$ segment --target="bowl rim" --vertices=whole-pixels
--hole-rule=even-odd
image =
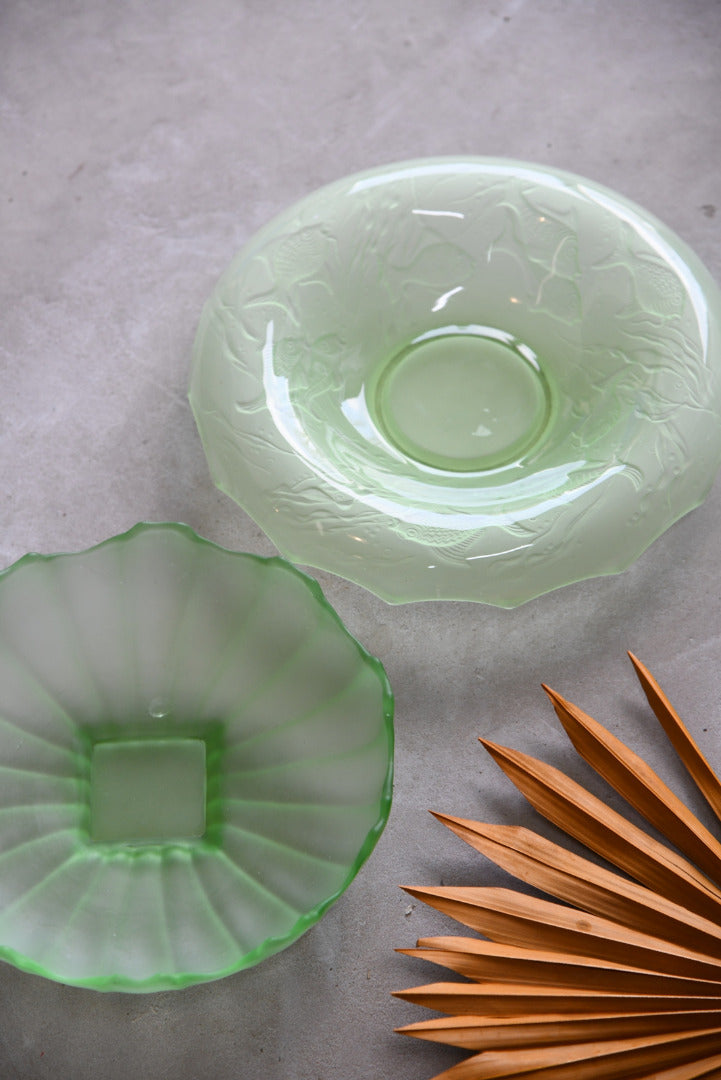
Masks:
[[[329,196],[365,181],[377,181],[373,186],[380,186],[396,174],[398,179],[404,178],[403,174],[425,169],[431,172],[445,172],[452,176],[460,165],[463,171],[490,172],[495,169],[501,174],[508,174],[509,178],[523,175],[543,182],[558,180],[566,184],[587,186],[595,192],[608,196],[614,203],[624,206],[643,222],[666,234],[673,242],[673,247],[692,262],[694,271],[700,267],[716,287],[721,289],[689,242],[685,240],[659,216],[631,197],[606,184],[574,170],[510,156],[462,154],[444,154],[395,159],[372,166],[364,167],[323,182],[300,195],[290,203],[283,205],[257,228],[251,231],[216,278],[216,284],[221,281],[232,267],[253,253],[256,246],[263,246],[267,237],[273,236],[284,222],[291,220],[302,210],[324,200]]]

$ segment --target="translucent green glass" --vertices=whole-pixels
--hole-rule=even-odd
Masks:
[[[84,553],[51,556],[27,555],[0,576],[0,958],[58,981],[104,990],[156,991],[213,979],[256,963],[300,937],[345,889],[370,853],[388,818],[391,796],[393,739],[391,693],[382,666],[350,636],[313,581],[284,561],[224,551],[180,524],[141,525]]]
[[[721,294],[698,258],[664,225],[627,199],[578,176],[512,161],[462,157],[401,163],[342,179],[294,205],[257,234],[230,265],[204,308],[194,351],[190,399],[215,482],[253,516],[287,558],[341,574],[393,602],[441,598],[475,600],[511,607],[562,584],[624,569],[666,528],[705,498],[721,459]]]

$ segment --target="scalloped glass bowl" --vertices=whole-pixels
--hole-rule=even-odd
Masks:
[[[231,263],[204,308],[194,350],[190,399],[213,477],[256,520],[288,559],[343,575],[393,602],[441,598],[485,601],[508,608],[571,581],[623,570],[673,522],[704,499],[721,460],[721,294],[698,258],[668,228],[630,201],[581,177],[523,163],[459,157],[401,163],[351,176],[311,194],[260,231]]]
[[[350,882],[372,849],[388,818],[392,779],[392,698],[383,667],[350,636],[313,581],[284,561],[228,552],[178,524],[141,525],[84,553],[51,556],[27,555],[0,576],[0,958],[61,982],[104,990],[155,991],[210,980],[249,966],[287,946],[313,925]]]

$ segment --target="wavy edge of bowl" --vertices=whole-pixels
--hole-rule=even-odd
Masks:
[[[161,973],[142,979],[134,979],[113,973],[107,975],[73,979],[52,971],[11,946],[0,943],[0,959],[25,973],[40,976],[52,982],[79,988],[107,992],[138,993],[167,992],[216,981],[248,969],[289,947],[314,926],[350,886],[374,850],[388,822],[393,800],[395,734],[394,723],[395,699],[383,662],[368,650],[347,627],[339,614],[326,597],[318,580],[281,555],[265,556],[228,548],[199,534],[190,526],[182,522],[144,520],[123,531],[82,549],[45,553],[34,551],[27,552],[0,571],[0,591],[4,579],[23,566],[88,555],[100,549],[132,540],[134,536],[151,532],[175,532],[199,547],[207,547],[244,560],[248,559],[262,566],[276,565],[291,573],[306,586],[312,597],[332,619],[337,629],[353,643],[363,664],[368,665],[378,680],[381,690],[383,729],[387,743],[387,768],[377,801],[379,811],[343,881],[337,890],[300,916],[288,933],[276,938],[269,938],[241,957],[239,961],[213,973],[182,972],[170,974]]]

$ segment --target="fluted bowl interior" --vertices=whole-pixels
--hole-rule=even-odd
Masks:
[[[561,584],[626,568],[665,528],[704,499],[721,459],[721,294],[698,258],[663,224],[621,196],[580,177],[519,162],[461,158],[405,162],[349,177],[310,195],[262,229],[233,261],[205,306],[194,351],[190,399],[214,479],[262,525],[287,558],[344,575],[393,602],[440,598],[478,600],[510,607]]]
[[[391,796],[393,736],[391,692],[382,666],[348,633],[314,581],[284,561],[225,551],[180,524],[141,525],[84,553],[24,557],[0,578],[0,958],[58,981],[103,990],[145,991],[175,988],[228,975],[279,951],[311,927],[345,889],[370,853],[388,818]]]

